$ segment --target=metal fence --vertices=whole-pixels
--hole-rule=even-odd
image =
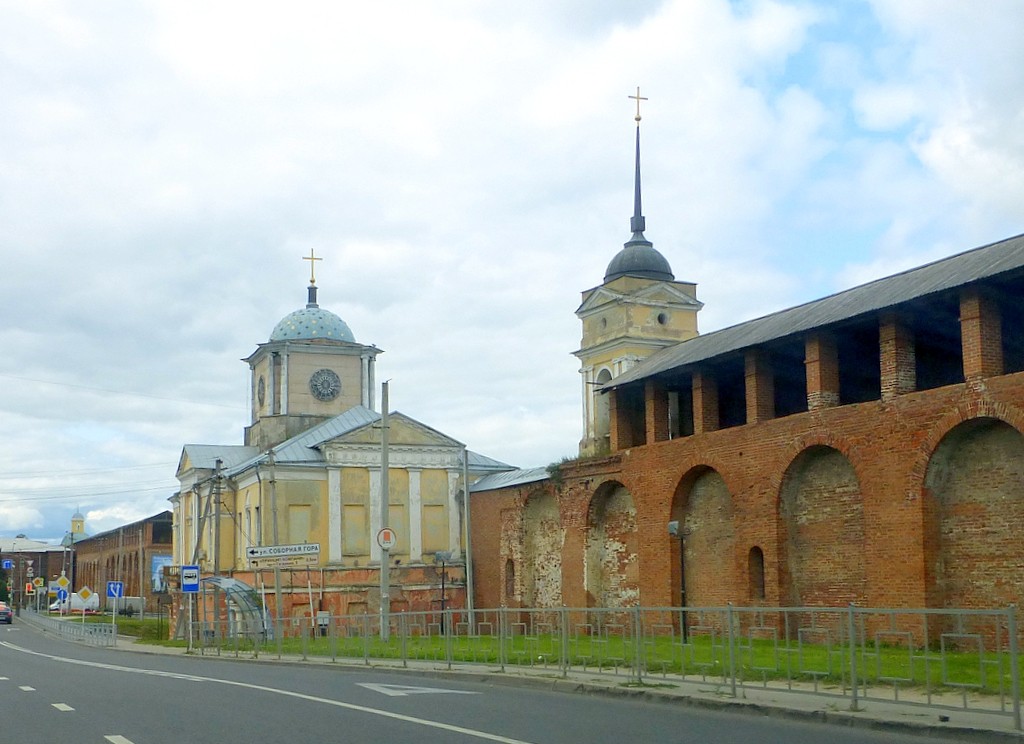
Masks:
[[[22,610],[23,614],[26,620],[60,636],[61,638],[85,643],[93,646],[108,647],[116,646],[117,633],[115,627],[108,623],[83,623],[80,618],[68,617],[64,619],[55,618],[28,610]]]
[[[506,671],[508,667],[561,676],[582,672],[613,677],[632,683],[713,684],[722,692],[736,697],[749,688],[834,697],[854,711],[867,701],[897,702],[934,708],[960,709],[1011,717],[1016,729],[1021,729],[1020,678],[1016,609],[982,610],[861,608],[852,605],[844,608],[788,607],[587,608],[463,610],[393,613],[383,628],[380,615],[318,616],[275,620],[257,634],[232,621],[193,623],[190,642],[200,653],[269,654],[386,662],[407,666],[417,663],[445,666],[483,664]]]

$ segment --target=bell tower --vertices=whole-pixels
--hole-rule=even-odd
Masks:
[[[636,120],[634,211],[630,221],[631,237],[608,265],[602,285],[582,292],[582,301],[576,312],[582,323],[581,347],[573,353],[580,361],[583,408],[583,434],[579,446],[580,456],[596,456],[608,453],[610,429],[608,396],[601,387],[656,351],[694,337],[698,334],[696,317],[703,304],[696,299],[696,284],[676,281],[668,262],[644,235],[646,226],[641,201],[640,138],[640,102],[645,100],[638,87],[636,95],[628,97],[636,101]]]
[[[268,342],[262,344],[245,360],[250,368],[250,390],[251,422],[245,431],[245,444],[267,449],[312,427],[357,406],[373,410],[375,360],[381,349],[357,343],[349,326],[339,317],[318,305],[314,265],[319,259],[312,252],[303,259],[311,261],[311,273],[306,305],[284,317],[275,327]]]

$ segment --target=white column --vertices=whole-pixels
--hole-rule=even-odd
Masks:
[[[449,537],[449,548],[455,556],[461,555],[460,522],[460,512],[456,496],[459,489],[460,470],[448,470],[448,477],[449,486],[448,493],[448,515]]]
[[[370,531],[369,541],[370,549],[370,561],[379,563],[381,559],[381,550],[376,541],[376,537],[381,528],[380,512],[381,508],[381,472],[380,468],[369,470],[369,487]]]
[[[370,383],[369,360],[368,354],[363,353],[361,357],[361,405],[367,408],[373,408],[370,404]]]
[[[328,468],[328,486],[327,490],[328,506],[328,563],[340,562],[342,558],[342,547],[341,543],[342,525],[341,492],[341,471],[337,468]]]
[[[288,388],[289,382],[288,378],[289,372],[289,353],[286,346],[282,355],[282,375],[281,398],[281,414],[284,415],[288,414],[289,403]]]
[[[582,408],[583,440],[591,440],[594,436],[595,427],[594,422],[594,411],[593,400],[596,393],[595,387],[592,383],[594,378],[594,370],[593,366],[586,366],[581,369],[582,385],[582,392],[583,404]]]
[[[421,561],[422,557],[422,514],[421,491],[421,469],[408,468],[409,482],[409,562]]]

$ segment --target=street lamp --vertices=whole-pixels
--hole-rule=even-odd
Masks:
[[[682,640],[685,644],[688,640],[688,621],[686,607],[687,600],[686,593],[686,582],[685,537],[688,530],[676,520],[671,520],[667,526],[669,536],[679,539],[680,561],[680,584],[681,628]]]
[[[435,564],[439,564],[441,573],[441,632],[445,633],[446,592],[446,564],[452,562],[453,555],[453,551],[435,551],[434,556]]]

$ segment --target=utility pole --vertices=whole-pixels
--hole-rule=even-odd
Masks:
[[[214,511],[214,520],[213,573],[215,577],[220,575],[221,520],[221,505],[222,495],[221,491],[222,479],[221,469],[223,464],[222,460],[218,458],[215,462],[215,476],[213,492],[213,498],[215,498]],[[214,637],[220,639],[220,594],[218,586],[214,582],[213,602]]]
[[[381,484],[380,531],[389,528],[389,424],[388,420],[389,410],[389,382],[385,380],[382,384],[381,415]],[[390,610],[389,587],[389,571],[390,553],[387,547],[380,545],[380,638],[384,641],[389,640],[389,618]]]
[[[268,451],[269,485],[272,519],[272,537],[274,545],[279,545],[277,500],[276,493],[276,479],[274,463],[275,463],[274,452],[272,448]],[[281,625],[282,597],[281,590],[281,571],[279,565],[275,564],[274,571],[275,606],[274,629],[279,657],[282,650]]]

